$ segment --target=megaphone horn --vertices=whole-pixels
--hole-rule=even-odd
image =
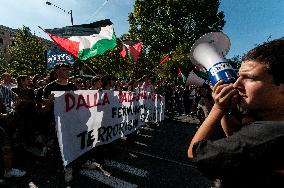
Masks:
[[[237,78],[236,73],[232,67],[225,59],[225,55],[229,52],[230,46],[230,41],[228,37],[224,33],[220,32],[213,32],[206,34],[201,37],[197,40],[195,42],[191,49],[190,54],[190,58],[192,62],[196,65],[200,64],[206,68],[208,72],[211,83],[214,85],[220,80],[222,80],[226,83],[230,83],[234,82]]]

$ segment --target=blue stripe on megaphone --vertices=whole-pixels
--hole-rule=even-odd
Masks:
[[[219,80],[223,80],[226,83],[231,83],[235,82],[237,78],[237,74],[236,73],[230,64],[226,62],[221,62],[214,64],[208,71],[208,73],[210,80],[214,86]]]

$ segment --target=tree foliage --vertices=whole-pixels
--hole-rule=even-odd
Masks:
[[[242,60],[241,62],[241,56],[237,55],[238,56],[235,56],[229,59],[227,59],[227,62],[231,64],[234,69],[239,69],[241,65]]]
[[[97,74],[108,74],[118,77],[139,78],[146,74],[163,79],[175,79],[177,76],[177,71],[179,67],[185,75],[194,67],[190,61],[189,54],[190,49],[195,40],[204,34],[213,31],[221,31],[225,23],[223,12],[219,12],[219,0],[164,0],[135,0],[133,12],[129,14],[129,20],[130,27],[129,32],[116,39],[118,44],[116,48],[108,51],[104,55],[97,56],[76,65],[75,68],[79,70],[83,67],[85,71],[92,74],[93,70]],[[8,49],[12,61],[8,64],[0,58],[1,67],[6,67],[5,69],[15,75],[24,74],[31,75],[37,73],[41,74],[45,72],[44,53],[44,47],[42,43],[38,38],[31,34],[30,29],[24,26],[16,35],[13,44]],[[142,41],[144,44],[141,55],[137,62],[133,62],[127,58],[122,58],[119,53],[122,48],[122,42],[120,42],[125,40]],[[173,56],[162,65],[158,64],[170,51],[173,51]]]
[[[5,71],[6,73],[7,67],[7,62],[5,60],[5,54],[2,52],[0,52],[0,72],[4,73]]]
[[[23,28],[19,30],[16,34],[12,44],[8,48],[8,52],[11,58],[11,60],[8,67],[7,66],[7,71],[13,74],[14,75],[26,74],[28,75],[41,74],[45,73],[46,69],[44,61],[44,53],[45,49],[43,44],[42,43],[37,37],[33,35],[28,27],[23,26]]]
[[[145,51],[145,49],[143,49],[139,58],[137,62],[135,62],[130,59],[126,56],[125,58],[121,57],[120,53],[123,47],[122,41],[126,40],[130,40],[129,38],[129,34],[126,34],[117,39],[117,45],[115,49],[107,51],[102,55],[96,56],[84,62],[86,68],[88,65],[96,74],[100,74],[105,75],[105,74],[112,75],[118,78],[122,78],[135,79],[141,78],[144,74],[148,73],[152,73],[154,68],[152,63],[148,63],[147,60],[147,55]]]
[[[158,73],[163,70],[168,72],[160,73],[159,77],[174,77],[177,73],[177,67],[180,66],[186,69],[192,68],[188,55],[191,47],[195,40],[204,34],[209,32],[222,30],[225,23],[223,12],[218,12],[219,4],[220,4],[219,0],[213,0],[209,1],[205,0],[154,0],[150,1],[146,0],[136,0],[134,6],[134,12],[129,15],[130,32],[130,38],[137,40],[143,41],[147,52],[147,62],[150,62],[155,65],[150,66],[150,69],[154,67],[154,70]],[[171,60],[168,61],[166,65],[162,68],[156,66],[162,58],[171,51],[175,51]]]
[[[133,64],[130,60],[126,58],[122,58],[119,53],[122,49],[122,46],[120,42],[118,42],[118,44],[113,50],[109,50],[102,55],[96,56],[84,62],[85,67],[90,67],[96,74],[109,75],[116,76],[114,77],[120,78],[131,77],[131,73],[133,68]],[[118,39],[116,40],[119,41]]]

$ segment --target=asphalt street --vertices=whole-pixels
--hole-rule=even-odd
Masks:
[[[126,139],[120,139],[108,144],[107,151],[108,155],[104,157],[102,166],[95,169],[82,168],[81,166],[73,169],[73,181],[67,184],[64,181],[63,174],[59,172],[57,162],[51,157],[38,157],[28,152],[20,152],[16,153],[16,159],[15,163],[16,167],[27,171],[27,176],[20,178],[6,179],[2,186],[17,188],[18,187],[47,188],[76,187],[92,188],[96,187],[100,188],[109,187],[123,188],[150,187],[176,187],[174,188],[182,187],[197,188],[210,187],[211,182],[200,173],[187,157],[187,149],[191,139],[196,130],[198,121],[193,118],[181,115],[177,115],[172,119],[166,119],[162,122],[158,124],[149,124],[139,129],[139,132],[128,135]],[[87,156],[92,159],[92,153]]]

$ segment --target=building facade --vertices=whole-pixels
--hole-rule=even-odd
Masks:
[[[10,53],[9,52],[9,47],[13,46],[16,41],[15,41],[17,33],[21,30],[19,29],[14,29],[1,25],[0,26],[0,73],[7,72],[10,66],[10,63],[12,63],[12,57]],[[46,56],[45,55],[46,50],[50,50],[56,48],[58,48],[57,47],[54,42],[48,40],[34,35],[40,42],[43,46],[42,53],[42,55]],[[34,75],[37,71],[37,69],[33,61],[30,61],[31,65],[32,64],[29,71]],[[41,63],[45,63],[47,62],[43,62]]]
[[[17,31],[18,30],[14,29],[1,25],[0,26],[0,52],[5,53],[7,48],[11,43],[12,45],[12,42],[15,36],[15,34]]]
[[[0,26],[0,54],[1,52],[5,54],[6,54],[7,48],[14,43],[13,42],[13,41],[17,31],[18,31],[18,29],[14,29],[1,25]],[[42,41],[43,45],[44,45],[46,50],[53,49],[57,48],[57,47],[53,42],[43,38],[35,36],[41,41]]]

